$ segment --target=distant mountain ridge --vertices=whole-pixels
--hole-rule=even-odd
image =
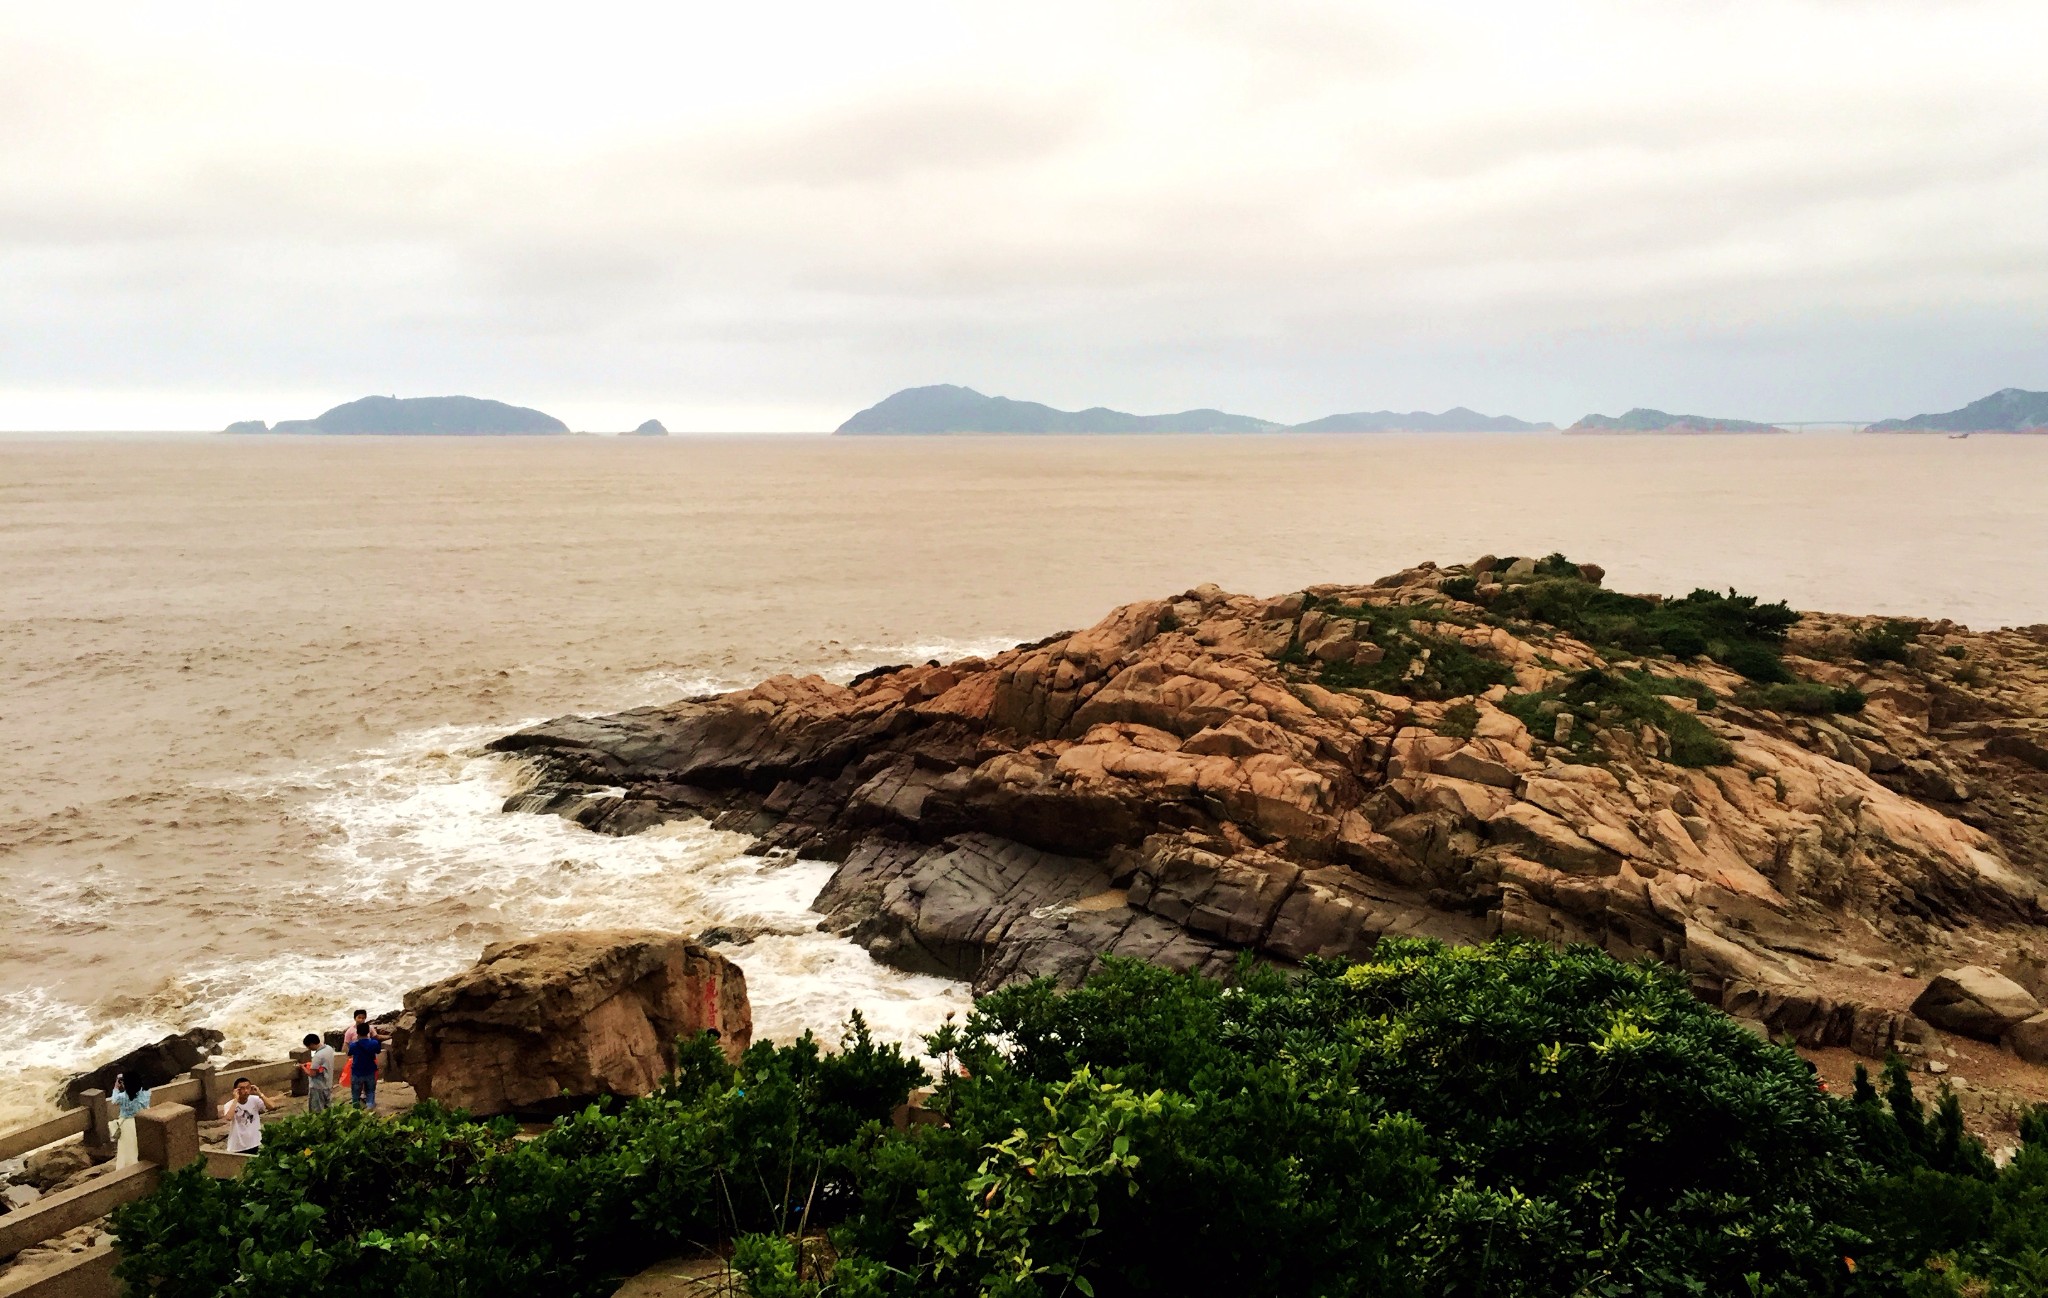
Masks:
[[[1439,414],[1420,411],[1402,413],[1384,411],[1338,414],[1290,427],[1285,431],[1298,432],[1415,432],[1554,431],[1555,424],[1529,422],[1510,416],[1487,416],[1464,407],[1454,407]]]
[[[1106,433],[1145,432],[1265,432],[1281,427],[1271,422],[1209,409],[1193,410],[1164,415],[1141,416],[1099,407],[1069,413],[1039,403],[987,396],[969,388],[943,384],[902,390],[851,417],[835,431],[842,434],[915,433]]]
[[[1650,408],[1634,408],[1617,417],[1589,414],[1563,431],[1570,433],[1787,433],[1785,429],[1767,423],[1693,415],[1676,415]]]
[[[1864,432],[2048,432],[2048,392],[2006,388],[1954,411],[1916,415],[1910,418],[1879,421],[1866,427]]]
[[[1165,433],[1362,432],[1403,431],[1543,431],[1555,427],[1507,417],[1489,417],[1459,406],[1436,416],[1423,411],[1404,414],[1387,411],[1337,415],[1296,426],[1206,408],[1159,415],[1136,415],[1101,407],[1069,412],[1039,403],[987,396],[971,388],[942,384],[902,390],[852,416],[835,431],[840,434],[1043,433]]]
[[[267,428],[261,421],[241,421],[223,430],[230,433],[260,433],[346,435],[526,435],[566,434],[570,431],[565,423],[540,411],[492,400],[458,396],[406,398],[369,396],[334,407],[314,419],[281,421]]]

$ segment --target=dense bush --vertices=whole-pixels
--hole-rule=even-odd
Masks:
[[[740,1232],[794,1229],[808,1200],[815,1212],[853,1201],[862,1160],[849,1152],[871,1137],[923,1071],[893,1047],[876,1046],[856,1016],[842,1051],[826,1055],[807,1037],[788,1048],[762,1043],[749,1050],[735,1073],[708,1039],[686,1044],[668,1090],[609,1111],[594,1106],[525,1141],[509,1119],[485,1124],[427,1103],[388,1122],[347,1107],[275,1121],[240,1180],[214,1181],[196,1164],[168,1178],[159,1193],[114,1214],[124,1254],[119,1273],[133,1292],[180,1298],[356,1291],[392,1295],[600,1295],[610,1293],[618,1277],[678,1251],[707,1248]]]
[[[1856,655],[1865,661],[1905,663],[1909,661],[1911,647],[1918,636],[1918,629],[1908,622],[1890,620],[1866,631],[1856,638],[1854,648]]]
[[[125,1277],[137,1293],[271,1295],[357,1290],[390,1295],[597,1295],[660,1254],[725,1246],[759,1298],[1132,1298],[1209,1293],[1337,1298],[1344,1295],[2037,1295],[2048,1291],[2048,1119],[2029,1117],[2024,1151],[2001,1173],[1965,1132],[1952,1095],[1927,1114],[1900,1067],[1845,1100],[1825,1095],[1801,1060],[1697,1002],[1670,970],[1512,941],[1463,950],[1389,939],[1365,965],[1315,964],[1291,976],[1245,966],[1227,983],[1117,961],[1072,993],[1039,982],[998,992],[929,1042],[944,1075],[930,1102],[943,1125],[883,1126],[921,1070],[856,1027],[842,1053],[757,1044],[734,1072],[705,1044],[692,1045],[664,1095],[568,1117],[534,1138],[427,1106],[388,1123],[343,1110],[276,1123],[241,1181],[215,1182],[191,1168],[117,1215]]]
[[[1507,587],[1491,606],[1496,615],[1525,618],[1558,627],[1593,645],[1634,653],[1665,652],[1683,661],[1706,655],[1750,679],[1767,683],[1791,679],[1779,659],[1786,634],[1801,616],[1782,602],[1765,604],[1752,596],[1698,589],[1682,599],[1655,601],[1609,591],[1582,579],[1576,566],[1558,554],[1539,563],[1535,581]]]

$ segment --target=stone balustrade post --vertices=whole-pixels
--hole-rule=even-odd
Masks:
[[[308,1094],[310,1087],[309,1077],[302,1067],[293,1072],[290,1082],[289,1094],[294,1097],[303,1097]],[[289,1059],[296,1065],[304,1065],[310,1061],[311,1051],[302,1046],[289,1051]]]
[[[139,1113],[135,1119],[137,1136],[137,1155],[141,1160],[155,1164],[167,1172],[174,1171],[201,1158],[197,1114],[187,1105],[168,1104],[154,1106]]]
[[[217,1116],[221,1105],[225,1103],[232,1089],[232,1079],[221,1074],[217,1062],[207,1061],[195,1066],[192,1070],[192,1076],[200,1082],[201,1094],[200,1112],[210,1121]]]
[[[80,1106],[87,1114],[88,1124],[81,1136],[81,1144],[95,1159],[104,1159],[113,1156],[115,1143],[113,1124],[114,1105],[103,1089],[91,1088],[81,1092],[79,1096]]]

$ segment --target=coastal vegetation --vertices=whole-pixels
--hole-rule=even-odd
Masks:
[[[600,1295],[657,1257],[701,1249],[726,1252],[759,1298],[1182,1295],[2030,1295],[2048,1286],[2048,1117],[2029,1115],[2022,1149],[2001,1169],[1966,1131],[1952,1095],[1927,1108],[1898,1064],[1844,1096],[1828,1095],[1797,1056],[1693,999],[1680,976],[1658,965],[1511,940],[1466,949],[1392,938],[1359,964],[1313,961],[1290,974],[1244,962],[1222,981],[1114,959],[1072,992],[1039,980],[998,991],[927,1040],[936,1086],[910,1121],[889,1121],[927,1071],[854,1020],[839,1051],[758,1042],[733,1068],[709,1041],[682,1042],[676,1071],[660,1094],[576,1113],[527,1138],[512,1121],[480,1122],[428,1105],[388,1122],[341,1110],[278,1122],[241,1180],[213,1181],[195,1166],[116,1216],[130,1291],[174,1298],[361,1290],[399,1295]]]
[[[1556,553],[1537,562],[1533,581],[1505,587],[1488,608],[1497,615],[1542,623],[1565,631],[1598,648],[1632,654],[1661,652],[1682,661],[1706,656],[1757,683],[1783,683],[1792,679],[1781,660],[1785,636],[1801,616],[1782,601],[1764,604],[1755,596],[1696,589],[1684,598],[1657,600],[1607,590],[1583,576],[1579,565]]]

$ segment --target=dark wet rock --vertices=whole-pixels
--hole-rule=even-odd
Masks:
[[[63,1108],[77,1107],[81,1093],[89,1088],[111,1092],[116,1075],[125,1075],[130,1082],[150,1086],[160,1085],[215,1056],[225,1038],[223,1033],[209,1028],[193,1028],[127,1052],[113,1060],[71,1078],[64,1085],[59,1102]]]

